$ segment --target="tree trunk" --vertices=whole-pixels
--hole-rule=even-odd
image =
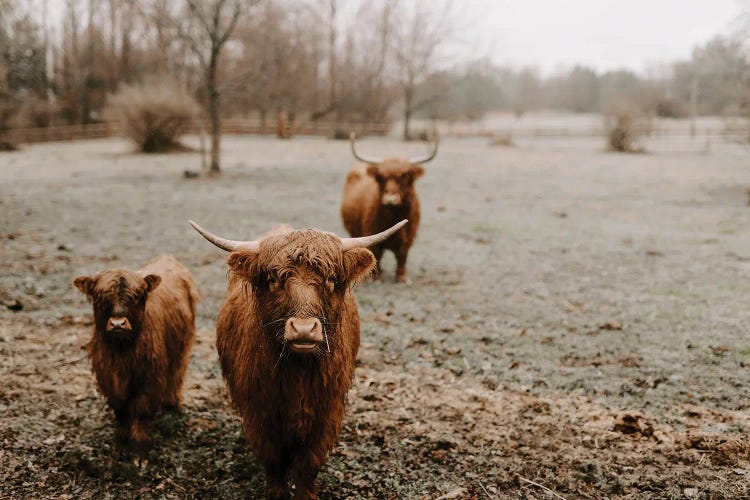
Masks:
[[[411,89],[407,87],[405,94],[404,124],[403,129],[403,141],[410,141],[410,131],[409,129],[412,112],[412,93]]]
[[[209,112],[211,123],[211,150],[210,173],[215,174],[220,173],[221,122],[220,109],[220,99],[219,90],[217,87],[216,76],[218,53],[212,50],[207,78],[207,89],[209,96]]]

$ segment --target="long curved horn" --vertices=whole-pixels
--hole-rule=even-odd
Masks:
[[[258,253],[260,248],[260,241],[238,241],[225,239],[217,236],[207,231],[190,219],[189,224],[202,236],[211,243],[220,248],[227,251],[237,251],[239,250],[252,253]]]
[[[367,163],[375,164],[382,163],[382,159],[374,157],[367,157],[361,156],[357,153],[355,144],[356,136],[355,132],[351,131],[350,134],[350,138],[351,150],[355,158],[360,161]]]
[[[438,134],[436,130],[434,135],[435,139],[433,145],[433,150],[426,156],[410,158],[409,162],[413,164],[429,162],[431,160],[437,155],[440,139]]]
[[[394,234],[406,224],[407,224],[408,220],[404,219],[388,229],[374,235],[355,238],[340,238],[344,251],[355,248],[364,247],[368,247],[382,242],[386,240]]]

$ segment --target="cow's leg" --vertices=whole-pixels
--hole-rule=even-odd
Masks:
[[[409,281],[406,267],[406,263],[408,254],[408,249],[400,250],[395,251],[397,263],[396,276],[396,281],[400,283],[408,283]]]
[[[128,405],[128,410],[130,419],[129,426],[129,432],[131,441],[139,448],[146,447],[151,444],[152,439],[148,432],[148,426],[153,414],[153,410],[150,398],[144,393],[133,398]]]
[[[288,466],[287,461],[280,458],[267,461],[264,464],[266,479],[266,498],[269,500],[280,500],[290,498],[286,481]]]
[[[294,498],[297,500],[313,500],[318,498],[315,489],[315,482],[320,469],[325,459],[318,459],[312,454],[300,461],[295,469],[294,474],[294,480],[296,487]]]
[[[384,252],[384,248],[382,245],[378,245],[370,249],[376,259],[376,267],[372,275],[374,280],[380,280],[382,275],[381,260]]]
[[[174,368],[167,394],[164,400],[163,407],[164,411],[178,413],[181,405],[181,391],[188,362],[187,355],[184,355],[181,364]]]
[[[121,406],[113,408],[117,425],[116,436],[117,440],[121,443],[124,443],[128,441],[130,433],[129,429],[130,425],[130,420],[127,408],[126,406]]]

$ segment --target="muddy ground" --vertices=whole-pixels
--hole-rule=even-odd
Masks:
[[[750,183],[750,150],[740,145],[713,145],[709,154],[672,147],[641,155],[607,154],[598,141],[530,141],[513,148],[490,147],[484,139],[447,140],[419,185],[424,219],[409,261],[411,285],[392,284],[395,260],[387,256],[385,281],[364,283],[356,289],[363,323],[363,344],[344,432],[319,481],[322,498],[670,498],[736,498],[750,495],[750,384],[750,232],[746,190]],[[227,285],[223,254],[189,229],[188,217],[229,238],[251,238],[279,222],[343,232],[338,209],[343,178],[352,162],[347,143],[301,137],[288,142],[252,137],[226,137],[223,174],[218,178],[183,179],[182,170],[198,168],[197,154],[137,155],[120,139],[34,145],[0,158],[0,498],[252,498],[261,495],[264,481],[258,464],[245,450],[238,419],[231,410],[215,355],[213,325]],[[73,277],[111,267],[136,267],[160,251],[174,253],[194,273],[201,292],[198,339],[189,368],[182,414],[155,421],[156,444],[145,461],[116,446],[112,416],[98,395],[82,348],[90,335],[90,307],[72,285]],[[420,154],[425,146],[372,138],[362,142],[362,151],[383,156]]]

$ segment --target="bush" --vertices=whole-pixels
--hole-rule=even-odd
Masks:
[[[55,104],[35,96],[31,96],[26,99],[19,112],[20,120],[24,127],[37,128],[49,127],[53,122],[59,110]]]
[[[655,107],[656,115],[663,118],[686,118],[689,114],[687,106],[681,102],[673,99],[663,98],[657,101]]]
[[[638,140],[644,131],[642,120],[643,114],[640,108],[632,103],[625,102],[621,102],[610,106],[605,115],[605,131],[609,150],[619,152],[643,152],[642,148],[638,146]]]
[[[195,99],[177,84],[169,80],[159,80],[154,82],[124,86],[114,95],[109,98],[105,116],[120,123],[126,135],[136,143],[140,151],[148,153],[161,152],[182,148],[178,141],[179,137],[188,131],[195,117],[199,114],[200,108]]]
[[[503,135],[499,136],[493,138],[489,144],[491,146],[496,146],[511,147],[516,146],[510,134],[507,135]]]

